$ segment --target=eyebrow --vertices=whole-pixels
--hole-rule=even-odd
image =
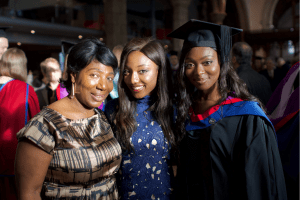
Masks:
[[[151,65],[142,64],[140,65],[138,65],[138,67],[142,67],[146,66],[146,67]],[[124,68],[129,68],[126,64]]]
[[[98,71],[102,72],[104,71],[97,68],[92,68],[87,71],[95,70]],[[110,72],[109,74],[111,74],[115,75],[114,72]]]

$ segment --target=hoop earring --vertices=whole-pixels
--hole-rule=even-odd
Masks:
[[[70,93],[70,98],[73,99],[75,95],[75,83],[72,83],[71,94]]]

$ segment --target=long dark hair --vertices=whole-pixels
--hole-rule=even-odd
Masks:
[[[68,92],[70,93],[71,88],[72,84],[70,76],[71,73],[77,74],[94,60],[99,62],[107,66],[111,66],[113,68],[114,72],[115,73],[118,67],[118,63],[117,59],[110,49],[103,43],[98,39],[94,37],[88,37],[81,42],[73,46],[70,51],[68,56],[67,63],[67,80],[62,80],[61,78],[61,81]]]
[[[177,114],[176,125],[175,125],[177,132],[179,142],[184,136],[185,134],[185,123],[187,119],[189,107],[192,105],[195,88],[190,82],[185,75],[185,58],[191,49],[191,48],[187,49],[183,49],[180,59],[179,65],[180,67],[177,74],[177,90],[178,88],[177,95],[178,93],[177,102]],[[254,101],[258,102],[262,109],[264,110],[263,105],[259,100],[248,92],[246,85],[239,77],[233,67],[229,59],[225,59],[227,60],[222,62],[219,56],[220,71],[220,75],[218,81],[218,87],[219,93],[221,97],[217,104],[221,104],[229,95],[235,97],[240,98],[244,100],[250,101]],[[220,55],[219,50],[213,49],[217,51],[218,55]]]
[[[115,115],[116,132],[115,135],[121,146],[124,151],[134,150],[130,143],[130,138],[135,131],[137,126],[134,114],[136,109],[136,99],[132,95],[124,81],[123,71],[129,54],[134,51],[138,51],[142,53],[146,56],[158,66],[158,71],[157,84],[151,97],[154,98],[154,104],[152,104],[148,110],[153,111],[156,121],[160,124],[165,137],[173,149],[175,148],[175,138],[171,126],[173,118],[173,111],[170,90],[171,85],[170,68],[163,46],[157,41],[150,38],[135,38],[126,44],[121,55],[120,71],[120,75],[118,83],[119,105],[116,110]]]

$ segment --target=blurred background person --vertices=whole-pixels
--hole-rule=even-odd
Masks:
[[[266,69],[261,70],[259,73],[266,77],[269,82],[271,86],[272,91],[274,91],[275,87],[274,89],[274,83],[273,79],[274,79],[275,66],[276,68],[275,63],[271,57],[267,57],[265,63]]]
[[[43,76],[40,70],[37,69],[33,71],[29,70],[27,78],[27,83],[33,87],[35,91],[43,88],[46,85],[43,85],[42,78],[43,80]]]
[[[252,69],[251,64],[252,56],[253,52],[251,47],[245,42],[238,42],[233,45],[231,53],[233,66],[236,71],[238,75],[246,84],[247,88],[250,93],[251,94],[255,96],[265,105],[266,105],[268,101],[272,94],[271,86],[268,80],[262,75]]]
[[[171,67],[173,71],[177,71],[178,67],[179,69],[179,65],[178,52],[173,50],[171,52],[170,50],[170,55],[169,60],[170,58]]]
[[[9,44],[6,33],[5,34],[5,30],[9,28],[10,27],[0,27],[0,60],[4,52],[8,49],[9,45]]]
[[[40,109],[56,101],[57,101],[57,97],[56,90],[59,84],[59,81],[62,76],[62,74],[59,63],[55,58],[49,58],[45,59],[40,65],[42,74],[43,74],[43,80],[42,80],[45,85],[46,86],[41,89],[35,91],[38,97],[39,101]]]
[[[113,48],[113,52],[116,57],[118,61],[118,70],[117,70],[113,83],[114,81],[114,87],[112,91],[111,93],[110,91],[110,95],[107,99],[107,101],[118,98],[119,97],[118,93],[117,84],[119,79],[119,75],[120,71],[119,73],[120,63],[121,56],[124,46],[122,45],[118,45]]]
[[[270,115],[268,116],[275,128],[277,134],[278,146],[283,167],[284,174],[285,178],[288,200],[299,200],[299,96],[300,92],[299,83],[299,61],[289,70],[287,74],[279,84],[273,93],[266,107]]]
[[[274,72],[274,77],[273,82],[274,86],[274,90],[283,79],[286,75],[290,68],[290,65],[281,57],[280,56],[277,60],[277,66]]]
[[[254,65],[253,63],[252,67],[255,71],[260,72],[262,69],[263,71],[263,58],[259,56],[255,56],[254,59]]]
[[[67,89],[69,96],[57,101],[45,108],[20,131],[17,135],[19,142],[16,155],[15,167],[17,187],[20,200],[43,199],[76,199],[117,200],[118,196],[115,175],[119,168],[121,160],[121,149],[103,112],[97,108],[106,98],[113,87],[113,80],[115,71],[117,67],[117,60],[111,51],[101,42],[96,37],[84,40],[73,47],[68,57],[67,68],[68,79],[62,83]]]
[[[63,59],[63,65],[62,76],[61,80],[66,81],[68,77],[67,74],[67,61],[69,53],[71,49],[75,44],[75,43],[70,42],[66,41],[62,41],[61,46],[61,51]],[[69,95],[65,87],[62,87],[62,83],[60,83],[57,88],[56,90],[57,100],[59,100]]]
[[[27,121],[36,115],[40,110],[37,96],[32,87],[25,83],[27,76],[27,59],[24,52],[17,48],[9,48],[3,55],[0,61],[0,164],[0,199],[12,200],[16,199],[16,191],[14,177],[14,163],[17,144],[17,140],[16,133],[26,125]]]

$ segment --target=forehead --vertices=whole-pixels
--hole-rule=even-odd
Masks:
[[[113,68],[110,66],[105,65],[100,62],[93,60],[95,61],[93,61],[82,70],[86,71],[95,70],[107,73],[114,73]]]
[[[145,55],[142,53],[138,51],[132,51],[128,56],[126,62],[126,67],[130,68],[137,67],[145,65],[150,66],[157,66],[154,62]]]
[[[3,37],[0,37],[0,45],[3,46],[8,46],[8,39]]]
[[[60,69],[60,66],[56,63],[51,61],[47,63],[47,67],[49,68],[56,69]]]
[[[195,47],[193,48],[187,53],[186,58],[193,58],[193,59],[197,58],[201,58],[205,56],[217,56],[217,52],[213,49],[209,47]]]

